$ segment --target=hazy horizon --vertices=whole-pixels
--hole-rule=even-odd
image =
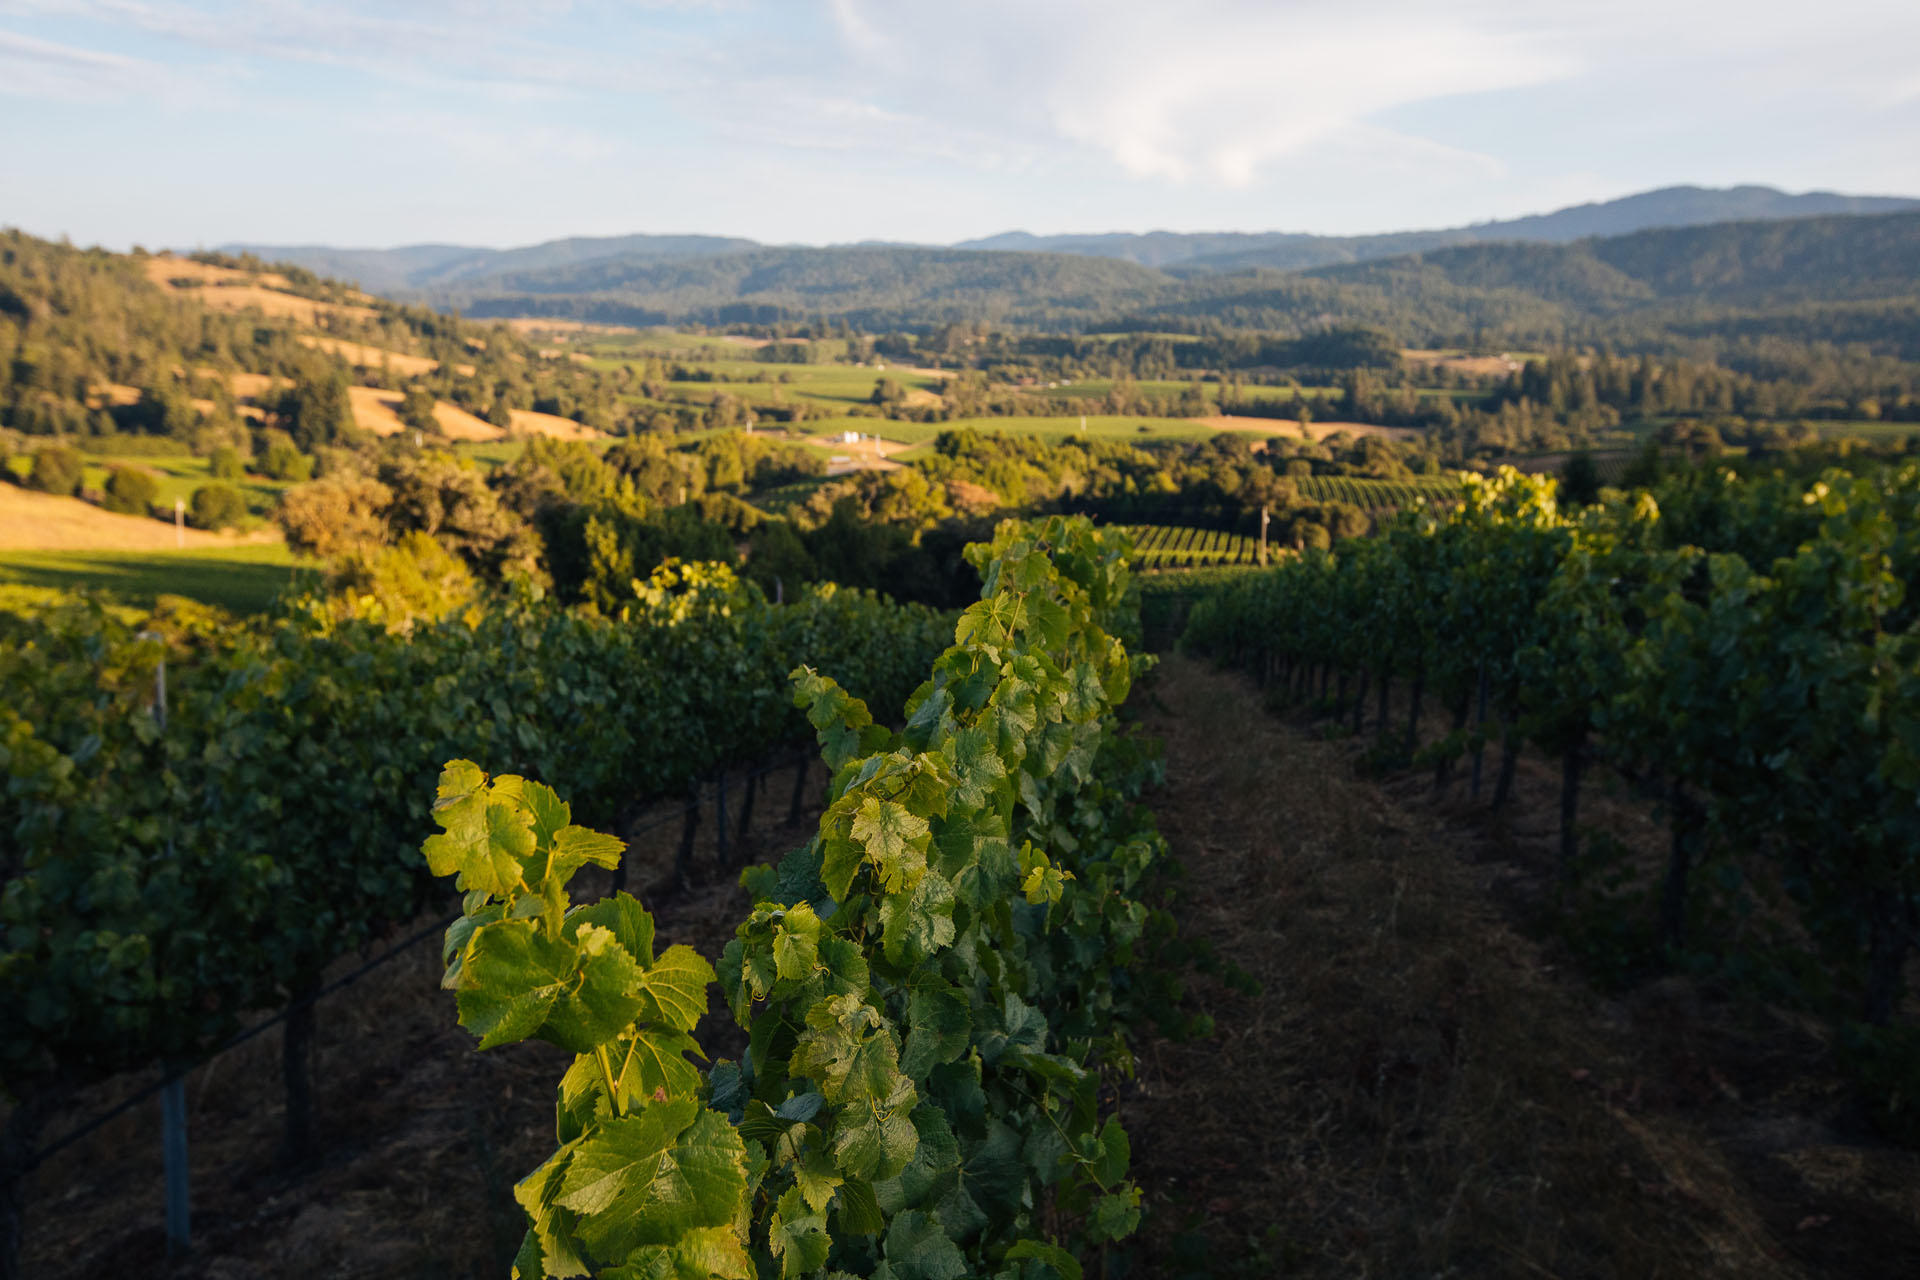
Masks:
[[[207,246],[231,242],[380,247],[425,243],[504,247],[570,237],[649,233],[741,236],[772,244],[949,243],[1007,232],[1286,231],[1343,235],[1470,225],[1677,185],[1755,185],[1876,195],[1920,194],[1920,79],[1906,54],[1920,43],[1920,9],[1883,0],[1839,0],[1810,31],[1803,7],[1621,0],[1568,15],[1497,0],[1433,11],[1398,0],[1346,5],[1199,0],[1174,18],[1139,2],[942,5],[839,0],[779,6],[767,0],[425,0],[396,13],[365,0],[322,6],[307,0],[0,0],[0,90],[19,122],[0,181],[0,223],[84,243]]]

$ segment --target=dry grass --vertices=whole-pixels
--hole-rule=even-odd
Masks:
[[[1456,371],[1475,376],[1504,376],[1519,369],[1522,363],[1509,355],[1491,356],[1465,356],[1433,350],[1406,349],[1401,352],[1402,358],[1409,363]]]
[[[201,263],[164,253],[147,258],[144,270],[151,281],[168,292],[192,298],[214,309],[235,312],[254,310],[268,317],[290,318],[307,325],[319,325],[322,320],[371,321],[378,315],[371,307],[357,304],[320,302],[284,292],[291,283],[277,273],[253,273]]]
[[[147,517],[112,513],[76,498],[39,493],[8,484],[0,484],[0,551],[165,551],[181,546],[189,548],[229,547],[247,542],[277,541],[278,531],[264,530],[246,536],[189,529],[177,533],[173,523]]]
[[[232,394],[240,400],[256,400],[269,395],[280,387],[290,385],[289,379],[248,372],[235,372],[227,375]]]
[[[863,470],[899,470],[902,464],[892,459],[892,455],[914,447],[909,444],[870,436],[849,444],[836,435],[816,435],[803,438],[806,443],[832,451],[827,470],[827,475],[836,476]]]
[[[143,392],[138,388],[118,383],[101,383],[92,387],[88,402],[91,407],[121,407],[137,404],[140,400]]]
[[[299,336],[298,341],[309,348],[341,357],[353,365],[373,369],[387,368],[404,378],[434,373],[439,367],[439,362],[429,358],[401,353],[345,340],[308,334]],[[466,366],[466,373],[471,374],[471,366]]]
[[[1421,433],[1416,429],[1347,422],[1310,422],[1304,434],[1296,420],[1233,415],[1213,415],[1190,419],[1196,423],[1221,431],[1247,431],[1263,435],[1320,441],[1334,434],[1344,433],[1350,436],[1378,436],[1390,439],[1417,439]]]
[[[592,440],[602,438],[604,433],[565,417],[525,410],[509,410],[510,418],[509,435],[541,435],[563,440]]]
[[[395,435],[409,429],[398,416],[397,409],[403,398],[401,393],[373,388],[355,386],[349,388],[350,404],[356,424],[362,429],[381,436]],[[503,438],[507,432],[445,401],[436,401],[434,413],[441,434],[451,440],[463,442],[491,441]]]
[[[497,321],[516,333],[527,337],[547,333],[562,334],[585,333],[608,334],[636,333],[640,330],[625,326],[551,318],[529,317],[516,317]]]
[[[144,268],[147,276],[155,284],[174,291],[211,287],[239,287],[255,285],[277,290],[291,288],[291,282],[279,273],[269,272],[258,273],[201,262],[167,253],[161,253],[146,258]]]
[[[1356,775],[1352,740],[1318,740],[1266,713],[1249,683],[1173,658],[1164,666],[1148,727],[1167,739],[1170,782],[1155,806],[1186,872],[1178,914],[1184,931],[1205,939],[1264,984],[1259,996],[1239,995],[1214,979],[1197,979],[1191,996],[1219,1025],[1211,1041],[1145,1045],[1139,1095],[1123,1107],[1150,1202],[1146,1274],[1181,1274],[1202,1251],[1206,1274],[1336,1276],[1774,1277],[1920,1275],[1920,1160],[1848,1135],[1816,1046],[1776,1023],[1756,1030],[1687,985],[1666,981],[1617,1000],[1603,999],[1507,918],[1527,851],[1433,799],[1431,774],[1379,786]],[[1524,770],[1514,812],[1527,841],[1545,840],[1554,797],[1550,770]],[[1820,1186],[1794,1169],[1807,1159],[1852,1173]]]

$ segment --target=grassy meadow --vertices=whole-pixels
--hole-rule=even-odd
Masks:
[[[149,608],[160,594],[180,595],[242,613],[263,612],[280,593],[312,577],[312,570],[301,565],[282,541],[169,551],[0,551],[0,585],[102,591],[117,601]]]

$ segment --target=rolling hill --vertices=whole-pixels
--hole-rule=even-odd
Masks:
[[[1526,239],[1441,243],[1455,232],[1407,233],[1419,248],[1390,256],[1286,270],[1268,265],[1199,270],[1194,264],[1233,256],[1211,237],[1212,257],[1159,267],[1094,253],[885,245],[778,248],[686,236],[557,242],[479,259],[444,257],[419,247],[409,287],[388,289],[389,296],[480,316],[538,316],[621,324],[763,324],[833,316],[869,330],[922,329],[958,322],[1030,329],[1192,331],[1225,327],[1298,334],[1337,325],[1377,325],[1412,346],[1499,345],[1522,347],[1600,342],[1642,349],[1701,339],[1738,341],[1769,335],[1869,345],[1882,354],[1920,359],[1920,210],[1786,217],[1773,214],[1865,197],[1788,197],[1756,188],[1719,192],[1679,189],[1521,222]],[[1654,228],[1564,241],[1552,238],[1609,218],[1702,217],[1730,204],[1770,215],[1745,221]]]

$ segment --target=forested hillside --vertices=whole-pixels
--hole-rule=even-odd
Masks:
[[[775,324],[828,316],[870,330],[918,330],[955,323],[1085,331],[1258,329],[1294,335],[1333,324],[1375,324],[1412,346],[1541,346],[1604,343],[1633,350],[1671,350],[1693,338],[1738,339],[1795,327],[1803,339],[1870,343],[1876,351],[1912,358],[1920,349],[1913,307],[1920,294],[1920,212],[1731,223],[1656,230],[1572,243],[1477,243],[1296,272],[1258,268],[1175,274],[1115,258],[1074,254],[879,246],[739,249],[692,255],[660,244],[555,262],[558,248],[497,271],[510,256],[432,267],[431,280],[396,295],[478,316],[537,315],[622,324]]]
[[[980,253],[960,250],[858,246],[842,248],[763,249],[696,258],[620,255],[562,267],[515,271],[419,294],[439,306],[457,306],[472,315],[544,315],[622,324],[709,323],[764,323],[790,317],[833,316],[865,328],[906,328],[979,320],[1044,328],[1151,302],[1172,285],[1168,276],[1126,262],[1061,254]]]

